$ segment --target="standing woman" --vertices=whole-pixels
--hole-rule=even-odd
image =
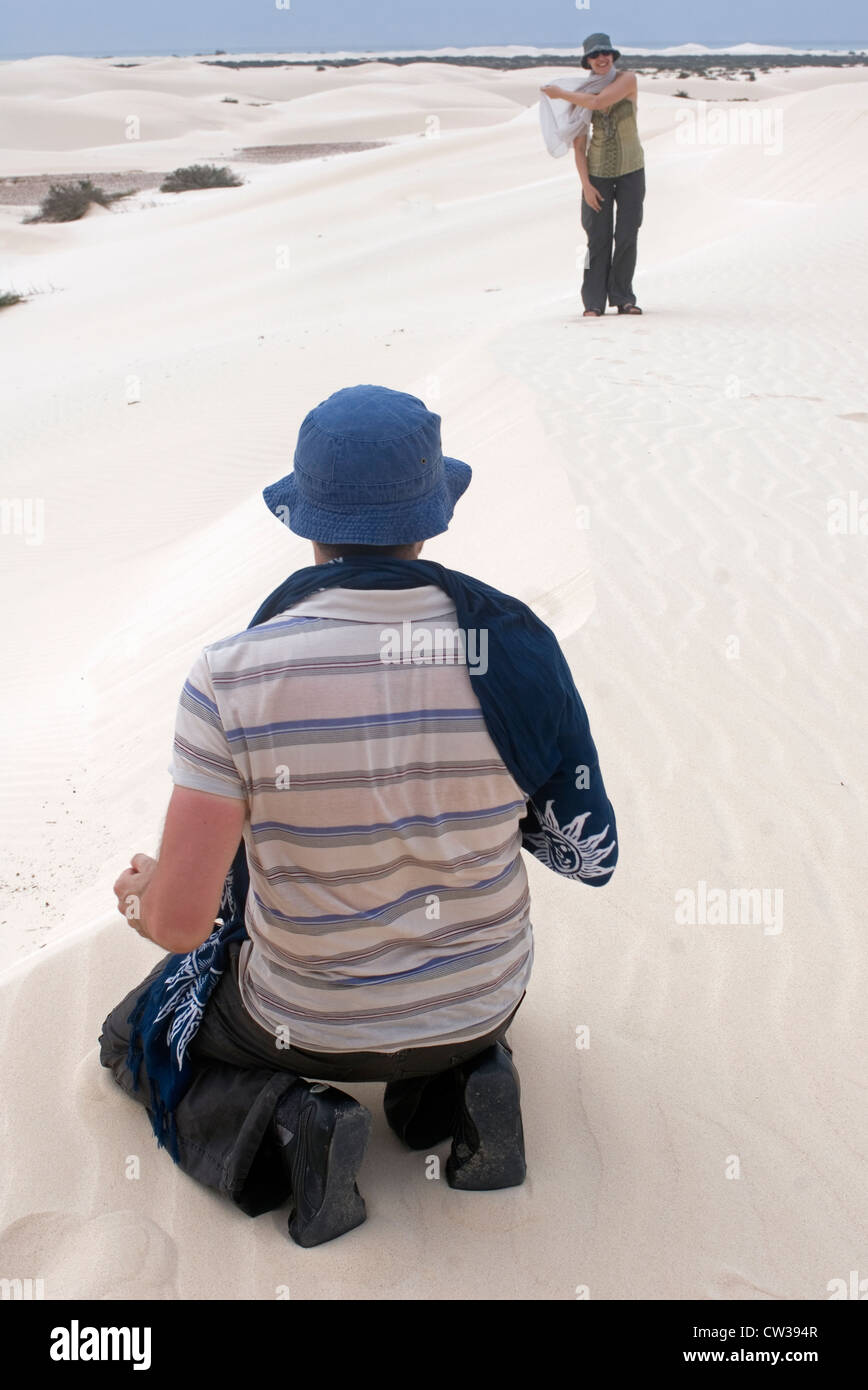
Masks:
[[[637,79],[633,72],[615,73],[614,66],[621,53],[612,48],[608,34],[596,33],[584,40],[582,66],[590,70],[594,78],[579,91],[568,91],[554,84],[541,88],[548,97],[562,99],[590,113],[591,139],[587,144],[588,117],[581,125],[572,146],[583,190],[581,218],[589,242],[581,293],[587,317],[605,314],[607,302],[617,307],[619,313],[641,314],[631,287],[636,263],[638,231],[642,221],[645,186],[644,156],[636,125]],[[617,222],[613,212],[617,203]]]

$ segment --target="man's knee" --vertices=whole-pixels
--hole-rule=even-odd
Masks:
[[[126,1061],[132,1031],[129,1019],[144,993],[164,969],[171,956],[166,954],[152,969],[144,980],[127,994],[104,1020],[99,1040],[101,1064],[115,1073],[116,1079],[120,1082],[119,1070],[126,1071]]]
[[[101,1065],[111,1071],[117,1084],[130,1094],[133,1090],[133,1080],[127,1062],[131,1031],[127,1018],[130,1010],[123,1005],[117,1007],[104,1020],[99,1038],[99,1053]]]

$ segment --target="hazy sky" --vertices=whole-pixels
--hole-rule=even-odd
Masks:
[[[852,46],[868,41],[865,0],[734,0],[654,0],[593,0],[580,8],[575,0],[150,0],[145,5],[111,0],[2,0],[0,55],[7,57],[38,53],[110,54],[231,49],[327,50],[525,44],[536,46],[575,46],[588,32],[608,31],[616,42],[637,46],[667,46],[692,40],[714,46],[748,41],[774,44]]]

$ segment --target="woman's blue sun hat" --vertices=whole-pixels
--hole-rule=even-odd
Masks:
[[[467,463],[442,455],[440,432],[441,419],[414,396],[376,385],[360,385],[339,390],[310,411],[302,423],[294,456],[294,471],[262,491],[268,508],[297,535],[320,543],[395,546],[425,540],[447,530],[455,503],[470,483],[472,471]]]

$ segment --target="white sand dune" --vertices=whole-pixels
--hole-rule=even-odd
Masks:
[[[10,525],[0,540],[0,570],[12,598],[4,618],[3,820],[6,886],[0,991],[6,1077],[1,1154],[0,1277],[44,1277],[47,1298],[270,1298],[285,1284],[295,1298],[568,1298],[582,1285],[596,1298],[817,1299],[864,1260],[864,898],[866,537],[857,520],[866,488],[865,80],[855,71],[772,74],[762,107],[781,146],[701,140],[703,108],[642,79],[639,111],[650,185],[636,283],[645,318],[581,321],[577,290],[583,251],[575,169],[544,154],[532,101],[548,75],[427,67],[233,73],[187,60],[149,60],[136,70],[58,57],[0,66],[0,157],[9,173],[168,168],[255,144],[383,138],[388,147],[283,166],[237,164],[246,186],[173,197],[150,191],[75,224],[22,226],[20,210],[0,206],[0,289],[37,290],[27,304],[0,313],[3,495],[44,501],[44,540],[32,545]],[[336,387],[367,380],[413,391],[442,413],[445,450],[472,463],[475,477],[449,528],[424,553],[521,595],[559,632],[587,705],[621,832],[621,863],[609,888],[593,893],[530,864],[536,973],[512,1035],[522,1080],[530,1178],[521,1190],[455,1194],[387,1131],[377,1086],[348,1086],[376,1115],[361,1181],[370,1220],[353,1234],[311,1253],[290,1244],[281,1212],[250,1221],[176,1171],[154,1144],[146,1118],[99,1069],[96,1041],[103,1016],[157,958],[112,909],[111,882],[134,850],[155,851],[170,786],[166,768],[178,689],[200,646],[244,625],[266,592],[311,555],[260,503],[260,488],[288,470],[300,418]],[[699,886],[783,891],[781,924],[679,925],[675,894]],[[855,529],[830,535],[828,502],[856,494]],[[125,141],[123,120],[143,112],[141,140]],[[141,1177],[125,1177],[128,1156],[141,1158]]]

